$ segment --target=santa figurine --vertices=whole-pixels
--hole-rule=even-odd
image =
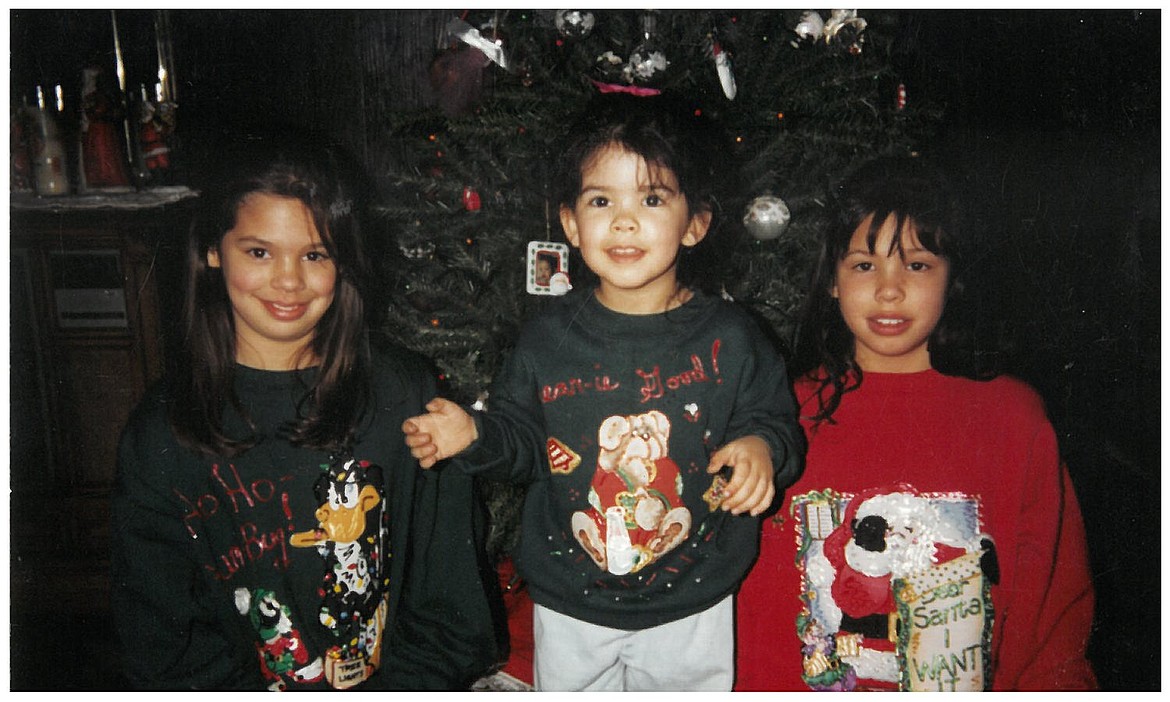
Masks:
[[[95,188],[129,186],[129,178],[121,128],[124,113],[119,102],[112,97],[102,84],[103,71],[100,67],[90,66],[82,70],[81,109],[81,146],[84,180],[87,187]]]

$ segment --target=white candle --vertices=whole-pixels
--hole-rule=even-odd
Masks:
[[[126,77],[124,60],[119,37],[116,18],[116,11],[111,9],[111,22],[113,34],[116,60],[116,69],[120,90],[125,94],[126,86]]]

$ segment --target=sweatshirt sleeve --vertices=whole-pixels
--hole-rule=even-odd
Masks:
[[[459,470],[423,470],[406,455],[413,477],[405,482],[411,491],[409,523],[395,526],[407,528],[405,548],[389,557],[402,560],[402,587],[384,645],[379,687],[401,690],[464,691],[500,660],[507,642],[497,578],[488,563],[484,549],[486,516],[472,477]],[[407,405],[421,406],[436,393],[433,366],[423,358],[411,354],[403,359],[414,363],[399,371],[403,389],[391,396],[408,396]],[[391,424],[396,428],[400,423],[396,418]]]
[[[166,439],[165,423],[146,421],[141,412],[125,429],[119,446],[117,479],[112,497],[111,602],[119,655],[127,681],[137,689],[263,689],[253,651],[228,640],[223,624],[233,622],[217,609],[225,605],[210,593],[192,555],[191,541],[180,505],[167,486],[166,476],[176,468],[174,457],[177,447]]]
[[[1002,636],[994,671],[994,687],[998,690],[1096,690],[1095,673],[1085,655],[1093,618],[1095,601],[1082,516],[1069,474],[1059,457],[1055,435],[1046,419],[1037,431],[1031,447],[1021,510],[1021,528],[1015,562],[1015,583],[1003,612],[997,612],[997,635]]]
[[[803,470],[806,447],[805,437],[797,419],[796,407],[785,363],[779,354],[754,323],[749,321],[749,335],[750,352],[745,360],[727,433],[728,440],[757,434],[771,446],[776,488],[780,491],[792,484]]]
[[[404,586],[384,661],[388,685],[402,690],[467,690],[472,682],[501,661],[506,640],[496,626],[494,578],[482,549],[484,517],[475,496],[473,478],[457,470],[422,471],[417,479]]]
[[[476,441],[458,457],[464,470],[474,473],[483,473],[489,478],[521,484],[528,484],[547,476],[546,429],[536,388],[535,376],[521,351],[514,351],[505,362],[503,368],[493,381],[488,400],[489,409],[485,411],[471,411],[479,435]]]

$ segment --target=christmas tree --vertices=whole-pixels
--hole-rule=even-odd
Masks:
[[[391,172],[375,174],[384,190],[375,224],[394,245],[380,259],[388,296],[387,331],[436,362],[448,383],[447,394],[462,403],[482,399],[520,326],[548,297],[526,293],[528,242],[563,242],[556,209],[548,194],[549,169],[571,114],[600,89],[662,91],[686,98],[728,130],[742,175],[742,189],[721,205],[725,225],[742,228],[744,235],[727,255],[741,271],[724,292],[757,314],[785,351],[793,336],[830,187],[857,164],[874,156],[914,151],[938,122],[939,111],[906,95],[913,58],[908,17],[899,12],[795,11],[500,10],[453,14],[444,42],[429,71],[439,101],[433,111],[402,113],[387,127],[400,156]],[[485,483],[493,521],[488,547],[497,558],[510,548],[518,501],[512,488]]]

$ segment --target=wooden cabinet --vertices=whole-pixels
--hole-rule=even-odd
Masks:
[[[182,250],[193,193],[184,187],[113,195],[42,198],[13,194],[10,202],[11,384],[10,419],[11,438],[10,505],[14,564],[47,557],[103,561],[109,552],[109,496],[115,474],[117,442],[123,425],[149,384],[160,377],[180,299]]]

